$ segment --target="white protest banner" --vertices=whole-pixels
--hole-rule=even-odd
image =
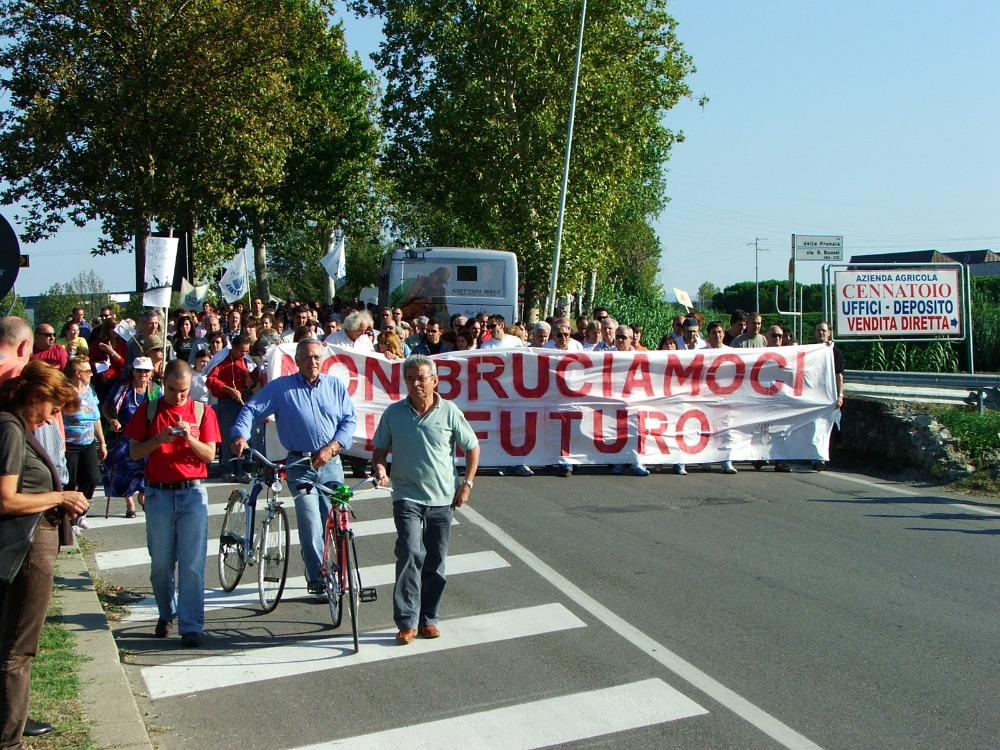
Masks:
[[[166,308],[170,306],[171,289],[178,244],[178,238],[168,237],[147,237],[145,255],[144,286],[143,305],[147,307],[159,307]]]
[[[193,286],[186,278],[182,278],[180,294],[181,298],[180,303],[181,308],[192,311],[198,311],[202,309],[204,303],[207,299],[209,285]]]
[[[828,437],[838,415],[832,349],[823,345],[772,348],[631,352],[552,352],[545,350],[496,350],[455,352],[434,357],[439,377],[438,394],[460,406],[481,440],[483,466],[502,466],[514,464],[553,465],[562,459],[576,464],[647,463],[707,463],[728,460],[828,460]],[[406,396],[400,362],[339,347],[327,347],[321,370],[340,377],[348,387],[359,418],[351,455],[370,455],[375,428],[386,405]],[[282,344],[271,354],[270,378],[295,373],[294,345]]]

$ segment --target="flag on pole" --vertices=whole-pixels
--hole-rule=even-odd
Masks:
[[[686,291],[675,288],[673,290],[678,302],[689,310],[694,307],[691,299],[689,295]]]
[[[332,249],[321,259],[321,264],[329,276],[334,279],[335,287],[339,290],[346,282],[346,262],[345,247],[346,237],[341,233],[336,233]]]
[[[150,237],[146,238],[145,248],[146,252],[145,260],[143,305],[147,307],[170,307],[171,283],[176,257],[178,242],[178,238],[172,237]]]
[[[201,310],[203,304],[207,299],[208,285],[194,286],[185,278],[182,277],[181,286],[181,295],[180,306],[184,309],[192,311],[196,311]]]
[[[232,303],[240,299],[247,294],[248,286],[248,270],[245,256],[241,251],[226,267],[226,271],[220,282],[221,289],[223,297],[227,303]]]

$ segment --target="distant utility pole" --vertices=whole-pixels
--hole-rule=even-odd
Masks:
[[[762,250],[767,252],[767,248],[759,248],[759,242],[766,242],[768,238],[755,238],[754,243],[747,243],[747,246],[753,245],[755,248],[755,306],[756,304],[755,312],[760,312],[759,287],[759,252]]]

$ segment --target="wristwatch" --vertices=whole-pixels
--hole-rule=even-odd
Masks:
[[[466,485],[470,490],[474,487],[474,483],[467,479],[462,481],[462,484]]]

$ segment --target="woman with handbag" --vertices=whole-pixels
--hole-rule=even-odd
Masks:
[[[34,360],[25,365],[21,374],[0,385],[0,514],[0,599],[2,606],[0,617],[0,748],[23,748],[22,735],[27,718],[32,660],[36,654],[53,586],[55,560],[60,541],[59,527],[64,517],[72,518],[86,512],[88,504],[82,493],[62,490],[56,467],[31,433],[61,411],[76,412],[80,404],[77,393],[61,372],[42,361]]]

